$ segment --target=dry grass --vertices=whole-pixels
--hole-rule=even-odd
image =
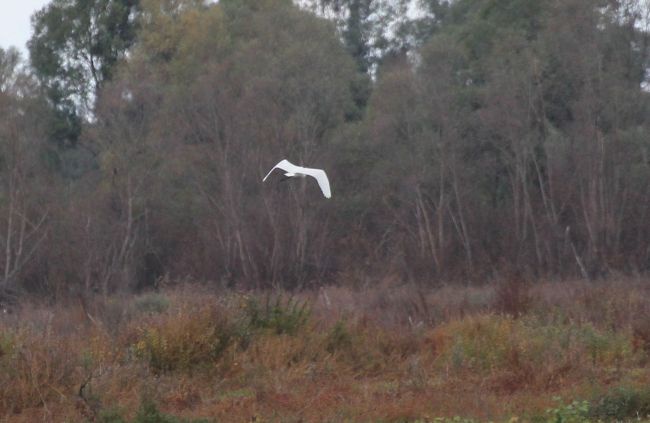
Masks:
[[[595,284],[577,282],[508,286],[418,288],[386,284],[366,292],[334,287],[279,300],[267,294],[212,293],[194,285],[143,296],[78,301],[50,306],[29,303],[0,318],[0,421],[101,421],[109,410],[135,421],[143,398],[149,398],[165,413],[189,419],[200,418],[217,421],[431,421],[436,417],[459,415],[478,420],[506,421],[514,415],[526,420],[551,416],[544,410],[557,406],[558,395],[566,402],[584,398],[595,404],[622,403],[623,396],[605,397],[610,390],[621,386],[631,391],[629,397],[642,402],[645,397],[633,390],[650,382],[647,355],[650,348],[650,300],[648,284],[641,280]]]

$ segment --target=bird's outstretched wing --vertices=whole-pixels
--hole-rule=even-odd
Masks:
[[[297,174],[301,174],[314,177],[316,180],[323,194],[327,198],[331,198],[331,191],[329,181],[327,175],[323,170],[319,169],[307,168],[295,165],[285,159],[274,166],[263,179],[263,183],[276,168],[283,170],[288,173]]]
[[[316,179],[321,190],[326,198],[331,198],[331,193],[329,181],[325,171],[318,169],[307,168],[303,168],[298,172],[300,172],[313,177]]]
[[[273,171],[277,168],[278,168],[290,173],[294,173],[302,168],[292,164],[288,160],[284,159],[275,165],[262,180],[264,182]]]

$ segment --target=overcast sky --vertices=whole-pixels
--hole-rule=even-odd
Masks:
[[[5,49],[11,46],[15,46],[21,50],[25,59],[27,58],[26,43],[31,35],[31,27],[30,18],[33,13],[47,4],[51,0],[2,0],[2,6],[0,6],[0,47]]]

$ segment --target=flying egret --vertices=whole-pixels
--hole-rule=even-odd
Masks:
[[[330,184],[326,173],[322,170],[297,166],[284,159],[274,166],[263,179],[263,183],[273,171],[277,168],[285,171],[285,177],[302,177],[311,176],[315,178],[323,194],[327,198],[331,198]]]

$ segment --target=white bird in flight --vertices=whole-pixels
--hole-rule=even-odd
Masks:
[[[273,171],[277,168],[285,171],[285,177],[302,177],[311,176],[315,178],[323,194],[327,198],[331,198],[331,194],[329,181],[325,171],[318,169],[308,168],[294,165],[285,159],[274,166],[263,179],[263,183]]]

